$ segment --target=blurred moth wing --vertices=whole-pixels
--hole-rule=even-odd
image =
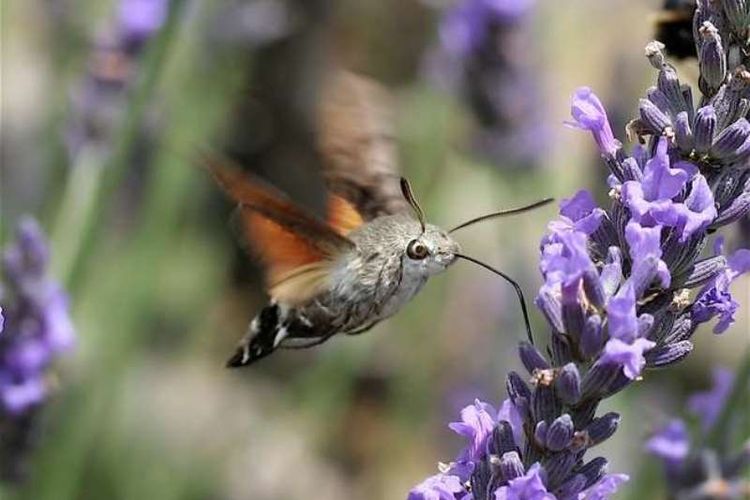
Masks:
[[[354,243],[345,236],[362,224],[363,219],[351,204],[339,196],[331,195],[328,201],[328,221],[324,222],[309,214],[286,198],[283,194],[260,180],[246,175],[237,168],[212,156],[204,155],[204,164],[227,194],[238,204],[244,236],[252,251],[263,265],[266,288],[270,296],[275,300],[292,306],[304,303],[327,287],[333,266],[339,257],[355,248]]]
[[[350,203],[365,222],[370,221],[380,216],[410,212],[410,207],[403,197],[400,187],[400,172],[393,126],[393,103],[389,92],[375,81],[341,69],[330,73],[324,82],[317,115],[318,145],[322,160],[322,172],[330,191]]]

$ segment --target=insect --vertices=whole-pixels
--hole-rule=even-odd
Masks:
[[[507,275],[461,253],[460,245],[450,235],[454,231],[489,218],[525,211],[553,201],[546,199],[528,206],[478,217],[447,231],[427,222],[407,180],[397,176],[388,151],[387,136],[378,133],[382,130],[369,114],[362,100],[350,100],[352,93],[372,90],[370,82],[348,74],[341,83],[346,91],[336,94],[334,107],[323,112],[323,121],[345,136],[350,129],[340,127],[347,123],[365,134],[369,142],[354,141],[364,148],[359,154],[338,156],[328,153],[330,161],[324,172],[329,189],[326,221],[307,213],[275,189],[210,156],[203,161],[224,191],[238,204],[245,235],[264,267],[266,288],[271,298],[269,304],[256,315],[227,366],[234,367],[249,365],[279,349],[307,348],[320,344],[337,334],[356,335],[365,332],[384,319],[390,317],[419,292],[430,276],[441,273],[460,258],[476,263],[500,275],[512,283],[520,299],[528,334],[531,335],[525,302],[519,286]],[[337,145],[341,138],[322,135],[320,147],[324,152]],[[363,161],[355,170],[352,160]],[[333,118],[325,112],[335,112]]]

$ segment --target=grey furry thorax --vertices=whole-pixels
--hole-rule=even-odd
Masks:
[[[461,249],[442,229],[428,224],[423,235],[418,222],[405,214],[379,217],[347,235],[355,244],[355,249],[340,257],[331,274],[328,288],[309,302],[297,308],[297,313],[314,325],[343,333],[355,333],[369,328],[379,321],[393,315],[420,290],[430,276],[444,271],[455,259],[455,253]],[[426,258],[419,260],[408,258],[406,250],[408,244],[417,237],[430,251]]]

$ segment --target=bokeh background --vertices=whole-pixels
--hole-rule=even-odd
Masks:
[[[320,199],[313,113],[324,74],[344,68],[380,81],[393,94],[395,131],[401,165],[433,223],[450,226],[476,215],[552,196],[560,199],[591,185],[604,194],[605,169],[589,136],[562,126],[569,115],[569,97],[577,86],[590,85],[603,100],[621,140],[628,120],[637,114],[637,99],[656,77],[643,56],[643,47],[653,36],[658,0],[579,0],[530,2],[507,33],[507,68],[487,80],[503,89],[494,106],[467,99],[444,29],[448,0],[218,0],[9,0],[2,3],[2,236],[5,243],[22,213],[36,215],[51,238],[54,274],[69,290],[78,348],[57,365],[57,389],[45,412],[26,483],[0,491],[0,497],[41,500],[94,499],[397,499],[457,452],[461,441],[445,427],[475,397],[497,403],[504,398],[503,379],[508,370],[521,368],[514,349],[524,330],[513,290],[492,275],[462,262],[433,280],[401,313],[362,337],[334,339],[316,350],[282,352],[249,369],[230,371],[222,365],[264,299],[256,269],[230,224],[232,207],[192,160],[201,147],[219,150],[274,182],[314,211]],[[632,475],[620,497],[642,498],[660,488],[658,464],[641,452],[644,438],[671,413],[680,411],[687,393],[708,387],[712,366],[736,367],[748,343],[750,282],[745,277],[734,285],[742,307],[733,329],[717,338],[707,328],[696,335],[696,350],[680,367],[651,374],[634,388],[608,401],[608,409],[624,414],[619,432],[602,447],[614,470]],[[531,300],[541,282],[536,266],[538,243],[555,211],[549,207],[518,217],[494,221],[457,233],[466,252],[513,274]],[[677,64],[684,79],[695,75],[694,61]],[[546,337],[542,317],[531,311],[538,338]],[[727,232],[729,247],[742,245],[743,234]]]

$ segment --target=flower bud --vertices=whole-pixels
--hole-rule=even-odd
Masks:
[[[500,460],[500,470],[503,478],[507,481],[523,476],[525,472],[523,464],[518,453],[514,451],[503,454]]]
[[[717,120],[715,109],[710,104],[699,109],[696,115],[694,127],[694,132],[695,150],[699,153],[707,153],[711,147]]]
[[[645,54],[649,61],[652,66],[656,69],[660,69],[665,63],[665,57],[663,51],[665,45],[661,42],[655,40],[647,43],[645,50]]]
[[[691,341],[687,340],[682,341],[653,348],[644,355],[647,366],[656,368],[670,365],[682,359],[690,353],[693,349],[693,345]]]
[[[585,430],[587,432],[591,447],[604,441],[613,435],[619,426],[620,419],[620,415],[614,412],[610,412],[600,417],[594,419]]]
[[[750,192],[745,192],[741,194],[725,208],[720,211],[718,216],[709,228],[716,228],[738,220],[749,212],[750,212]]]
[[[595,483],[606,473],[608,464],[606,459],[602,457],[597,457],[585,464],[577,470],[577,473],[582,474],[586,477],[586,484],[584,488],[587,488]]]
[[[721,38],[715,26],[707,20],[700,29],[700,34],[703,40],[699,54],[701,81],[700,80],[701,90],[707,95],[712,96],[723,82],[727,74],[726,57],[723,47]]]
[[[675,115],[682,111],[687,111],[687,107],[681,86],[675,69],[669,65],[664,65],[659,72],[657,80],[657,88],[665,95],[668,100],[669,104],[668,110]]]
[[[741,118],[726,128],[716,137],[710,150],[711,155],[717,158],[726,158],[736,156],[740,147],[744,145],[745,141],[750,137],[750,123],[745,118]]]
[[[549,450],[556,451],[560,451],[564,449],[569,445],[574,433],[574,427],[571,417],[567,414],[563,414],[563,415],[555,419],[549,427],[546,436],[546,446]]]
[[[668,116],[655,105],[654,103],[647,99],[640,99],[639,103],[640,121],[644,124],[653,132],[660,135],[668,126],[671,126],[671,122]]]
[[[573,405],[579,401],[581,394],[581,384],[579,371],[574,363],[568,363],[560,369],[555,381],[555,389],[558,397],[567,405]]]
[[[694,288],[703,285],[725,269],[726,265],[726,257],[719,255],[701,260],[697,262],[692,266],[684,277],[684,282],[679,286],[686,288]],[[678,277],[676,283],[683,282]]]
[[[533,420],[540,421],[551,422],[560,412],[560,403],[555,396],[553,387],[542,385],[537,385],[532,394],[532,400],[531,404]]]
[[[690,126],[688,113],[683,111],[677,114],[674,124],[675,140],[680,149],[686,152],[692,151],[694,144],[693,134]]]
[[[514,439],[512,427],[510,423],[504,420],[500,420],[493,430],[490,438],[487,442],[487,454],[500,456],[507,452],[519,450]]]
[[[730,24],[738,34],[747,30],[748,24],[750,24],[750,14],[747,0],[722,0],[721,4],[722,4],[725,15]]]
[[[587,358],[592,357],[601,350],[604,342],[604,336],[602,330],[602,318],[597,314],[593,314],[586,319],[580,341],[579,346],[581,355]]]
[[[524,366],[531,375],[536,370],[545,370],[550,368],[550,364],[538,350],[528,342],[522,342],[519,346],[519,350],[520,358]]]
[[[560,484],[569,476],[577,461],[577,456],[568,450],[555,454],[545,463],[544,467],[547,472],[547,483],[551,488],[555,488],[559,484]]]

